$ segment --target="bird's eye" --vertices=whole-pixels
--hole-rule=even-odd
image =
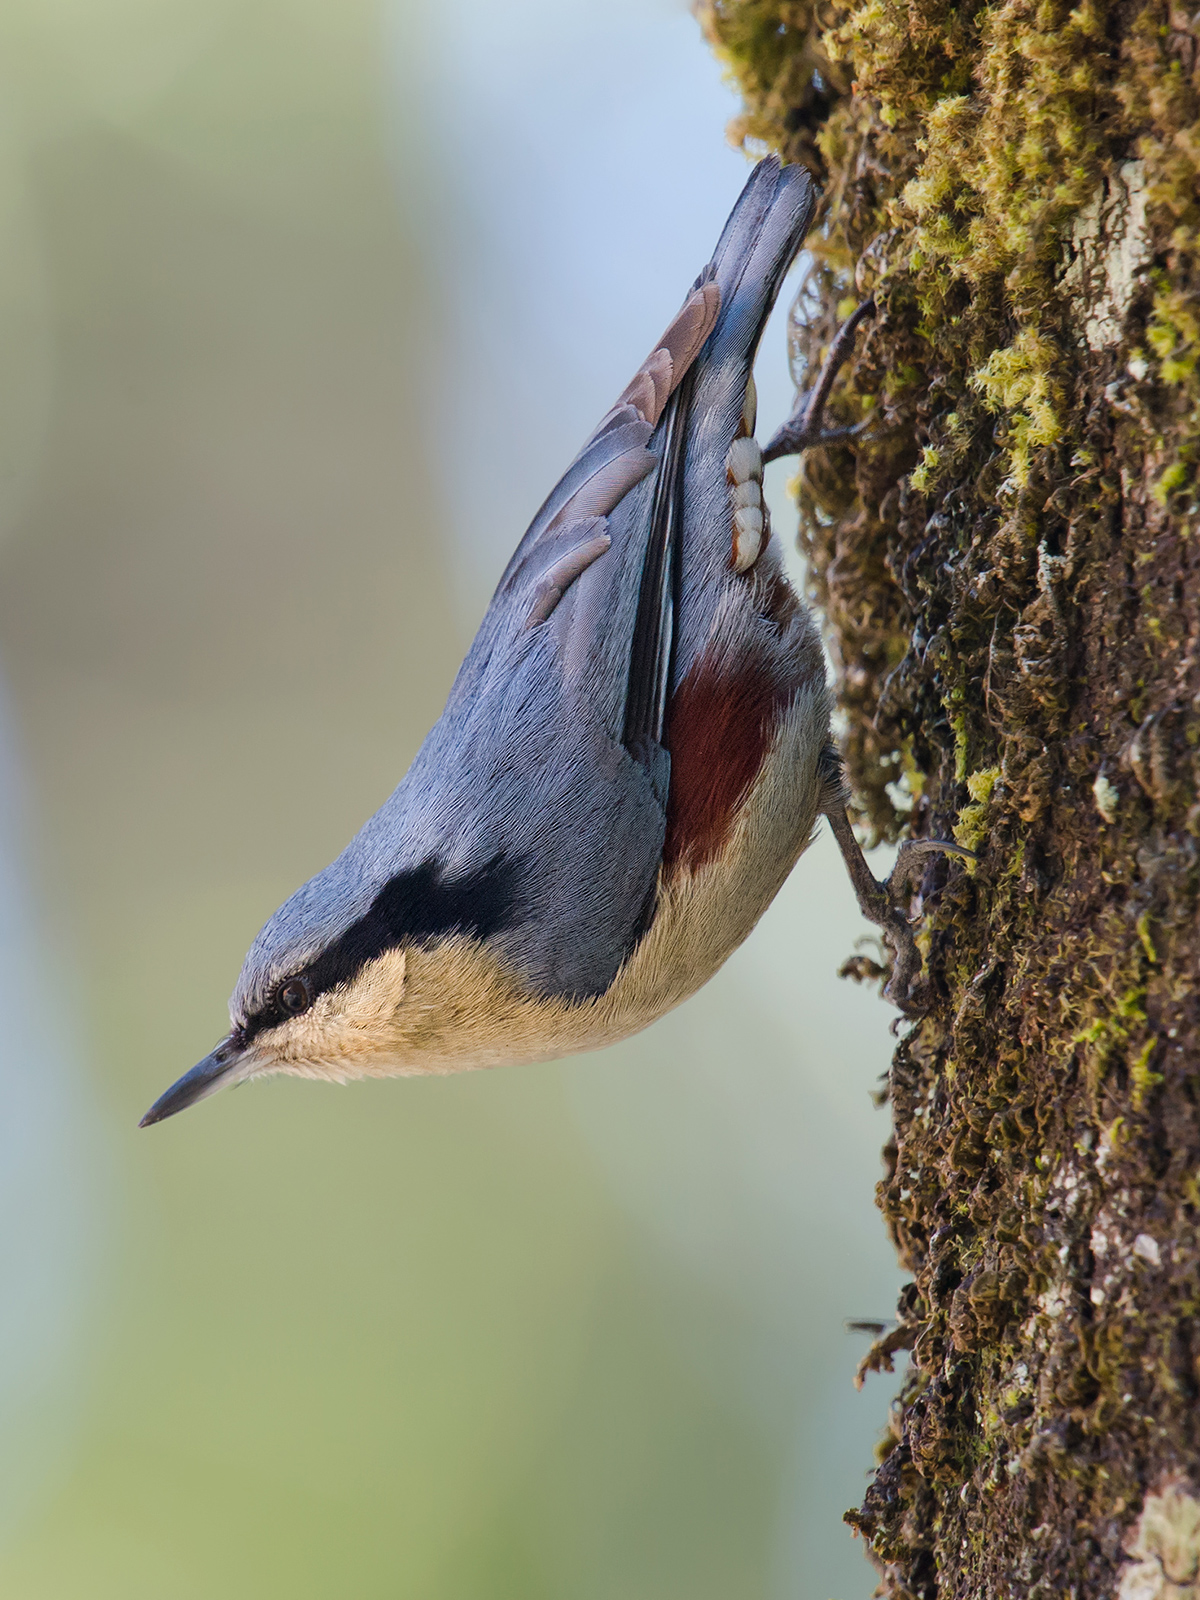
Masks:
[[[298,1015],[307,1010],[312,1003],[308,984],[301,978],[293,978],[284,984],[279,991],[278,996],[279,1003],[283,1010],[290,1015]]]

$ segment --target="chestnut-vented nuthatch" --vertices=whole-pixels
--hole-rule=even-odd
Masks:
[[[232,997],[230,1034],[154,1104],[142,1123],[158,1122],[224,1086],[274,1071],[328,1079],[445,1072],[554,1057],[603,1045],[639,1030],[697,990],[749,934],[828,813],[866,915],[882,927],[895,955],[893,985],[902,999],[921,970],[905,917],[865,864],[848,823],[837,755],[830,743],[830,699],[817,627],[786,579],[763,501],[752,367],[763,326],[813,217],[816,193],[807,171],[770,157],[756,166],[707,265],[665,334],[544,503],[507,566],[443,712],[396,791],[339,856],[278,909],[253,943]],[[853,337],[853,325],[836,343],[813,394],[767,449],[781,455],[823,439],[820,416],[831,380]]]

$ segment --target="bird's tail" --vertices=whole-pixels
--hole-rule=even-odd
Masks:
[[[715,279],[721,294],[720,314],[703,357],[706,366],[753,361],[762,329],[778,295],[782,280],[804,241],[815,211],[819,191],[807,170],[795,165],[783,166],[775,155],[757,164],[727,222],[705,275]]]
[[[704,648],[731,577],[733,525],[726,470],[734,440],[754,427],[747,390],[760,338],[787,271],[803,242],[815,212],[818,192],[807,170],[769,157],[757,165],[736,204],[701,281],[713,280],[720,291],[720,312],[693,369],[688,406],[687,442],[681,482],[682,525],[678,542],[677,592],[679,597],[673,673],[676,684],[681,681]],[[761,460],[748,440],[737,470],[740,476],[761,475]],[[750,550],[747,567],[758,557]]]

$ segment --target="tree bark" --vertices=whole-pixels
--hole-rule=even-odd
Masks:
[[[735,137],[810,165],[826,189],[813,271],[792,325],[796,364],[809,371],[854,303],[871,293],[877,308],[834,395],[834,417],[871,425],[855,442],[809,453],[798,480],[802,544],[836,664],[847,761],[861,823],[875,838],[950,834],[979,852],[976,867],[933,856],[913,905],[931,989],[927,1014],[904,1023],[889,1077],[894,1129],[878,1201],[911,1281],[876,1365],[903,1346],[913,1355],[865,1502],[847,1517],[867,1540],[886,1596],[967,1600],[1019,1596],[1200,1597],[1200,1252],[1200,920],[1200,507],[1197,503],[1200,322],[1200,20],[1166,6],[1058,0],[864,0],[699,0],[702,21],[745,96]]]

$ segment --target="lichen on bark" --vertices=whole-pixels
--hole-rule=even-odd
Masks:
[[[1200,21],[1162,3],[938,0],[699,0],[700,19],[744,96],[734,138],[808,164],[825,187],[811,274],[791,329],[798,378],[819,359],[840,319],[867,292],[878,307],[833,400],[841,421],[870,421],[855,442],[808,454],[799,473],[800,538],[835,663],[847,761],[861,823],[876,838],[953,833],[980,853],[974,869],[934,857],[914,904],[932,992],[929,1013],[905,1027],[889,1075],[895,1132],[878,1201],[912,1278],[890,1346],[912,1345],[912,1359],[866,1502],[849,1517],[867,1539],[887,1596],[1111,1595],[1128,1578],[1139,1518],[1164,1485],[1200,1484],[1200,1258],[1200,1051],[1200,503]]]

